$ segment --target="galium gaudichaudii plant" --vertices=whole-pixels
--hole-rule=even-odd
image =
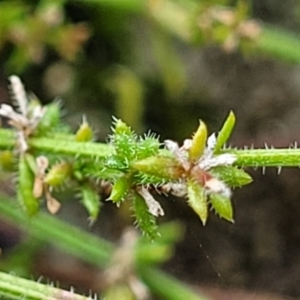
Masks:
[[[109,266],[105,265],[107,277],[107,299],[114,299],[115,295],[128,295],[127,299],[147,299],[149,291],[140,278],[145,271],[141,266],[163,262],[170,257],[170,246],[178,237],[178,228],[169,230],[167,236],[158,234],[164,230],[156,225],[156,218],[165,215],[164,204],[155,199],[157,193],[170,194],[186,199],[191,208],[198,214],[203,224],[207,222],[210,207],[223,219],[233,222],[233,210],[231,201],[232,189],[248,184],[253,180],[242,168],[247,166],[260,167],[276,166],[280,169],[285,166],[300,166],[300,152],[297,148],[279,149],[237,149],[224,147],[231,133],[235,123],[235,116],[231,111],[220,131],[209,136],[205,123],[201,121],[193,136],[183,141],[182,146],[171,140],[165,140],[162,144],[154,133],[138,136],[129,126],[119,119],[113,118],[112,133],[107,144],[94,143],[94,132],[85,118],[74,135],[62,122],[60,118],[60,106],[56,101],[44,106],[33,96],[28,96],[18,76],[10,76],[10,89],[15,105],[1,104],[0,115],[8,120],[13,129],[0,128],[0,164],[3,170],[15,170],[17,174],[17,196],[21,207],[31,218],[39,212],[44,197],[49,211],[53,214],[60,209],[61,203],[53,197],[53,192],[68,188],[73,190],[87,211],[91,225],[97,219],[101,207],[99,194],[105,189],[108,200],[119,206],[125,201],[129,202],[135,223],[146,236],[139,239],[136,233],[123,236],[125,241],[118,246],[118,251],[108,251],[113,253]],[[157,275],[160,280],[165,280],[164,276],[152,272],[145,280],[149,284]],[[131,258],[128,264],[119,263],[124,254]],[[53,290],[57,295],[56,300],[64,293],[69,296],[71,292]],[[61,240],[60,234],[55,237],[61,243],[72,243],[67,239]],[[190,298],[202,299],[188,292],[183,292]],[[176,290],[179,286],[167,280]],[[13,210],[6,210],[14,216]],[[93,299],[89,297],[77,299]]]
[[[8,119],[8,123],[15,128],[17,143],[13,154],[18,156],[19,165],[18,184],[18,198],[22,206],[28,214],[33,215],[38,211],[40,204],[40,199],[45,196],[48,209],[51,213],[56,213],[60,209],[60,204],[52,195],[52,190],[66,187],[65,182],[71,182],[85,207],[90,215],[91,222],[95,221],[99,213],[100,205],[98,194],[99,188],[104,182],[111,185],[111,193],[107,199],[119,205],[125,200],[132,201],[132,207],[136,222],[143,232],[153,239],[157,234],[157,227],[155,223],[155,217],[164,216],[163,206],[153,197],[155,192],[170,193],[177,196],[187,197],[189,204],[199,216],[204,224],[207,222],[209,205],[223,218],[229,221],[233,222],[233,213],[231,201],[231,187],[241,186],[252,181],[250,176],[239,168],[233,165],[238,157],[233,153],[219,153],[221,149],[229,137],[235,122],[234,113],[230,113],[222,129],[216,136],[215,132],[207,138],[207,129],[204,122],[200,120],[200,125],[191,139],[186,139],[180,148],[175,141],[165,140],[163,149],[157,136],[151,133],[141,137],[136,135],[130,127],[115,117],[109,144],[112,150],[109,154],[97,153],[86,156],[81,156],[80,149],[76,157],[65,154],[58,156],[42,151],[41,153],[29,145],[32,138],[47,137],[65,140],[65,147],[73,147],[68,141],[83,145],[92,144],[93,132],[85,118],[75,135],[69,134],[61,135],[60,128],[59,108],[57,102],[43,107],[35,97],[33,101],[27,94],[18,76],[10,76],[11,93],[16,105],[15,109],[7,104],[1,104],[0,115]],[[57,147],[53,139],[53,150]]]

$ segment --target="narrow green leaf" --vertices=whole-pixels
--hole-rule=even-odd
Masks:
[[[202,221],[203,225],[205,225],[208,217],[208,212],[207,201],[204,189],[203,187],[193,180],[189,180],[187,183],[188,191],[188,203],[198,215]]]
[[[192,144],[189,150],[189,159],[192,161],[196,161],[200,158],[204,151],[206,143],[207,137],[207,130],[206,126],[204,122],[200,121],[199,127],[198,128],[194,135],[192,140]]]
[[[216,153],[218,153],[229,138],[234,127],[235,123],[235,116],[233,112],[231,110],[219,133],[217,139],[216,145],[214,151]]]
[[[147,235],[150,239],[154,239],[158,237],[158,229],[155,221],[155,217],[151,214],[150,214],[148,210],[148,206],[146,204],[144,199],[138,193],[134,193],[133,198],[133,206],[134,216],[136,219],[136,223],[143,233]]]
[[[210,173],[225,183],[229,186],[234,188],[236,187],[240,187],[251,183],[252,179],[250,175],[243,170],[233,166],[219,166],[210,170]]]
[[[18,200],[21,205],[21,206],[26,213],[30,216],[34,215],[38,212],[39,208],[39,200],[34,197],[33,194],[34,179],[34,175],[27,162],[26,157],[29,154],[25,154],[20,156],[19,164],[18,183],[17,192]]]
[[[231,222],[234,222],[233,217],[233,211],[232,204],[230,198],[229,198],[217,193],[214,193],[210,194],[210,202],[215,210],[220,216],[221,217]]]
[[[100,210],[100,205],[99,196],[96,190],[89,184],[85,184],[81,186],[80,187],[81,201],[83,205],[86,209],[88,211],[91,223],[93,223],[97,218],[99,214]]]
[[[108,200],[110,200],[118,205],[122,202],[128,193],[131,185],[128,176],[124,175],[122,176],[116,180],[112,188],[111,194]]]
[[[178,180],[181,176],[183,171],[179,164],[178,163],[173,157],[161,156],[152,156],[147,158],[133,162],[131,165],[132,168],[141,172],[148,175],[152,175],[165,180]]]

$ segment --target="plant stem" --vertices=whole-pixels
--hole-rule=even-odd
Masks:
[[[22,229],[26,229],[34,237],[39,240],[50,243],[54,246],[87,262],[100,267],[105,267],[110,262],[110,258],[113,253],[114,248],[112,244],[102,239],[64,222],[57,218],[44,213],[40,213],[36,216],[29,219],[25,215],[21,210],[13,205],[12,200],[0,194],[0,214],[1,218],[6,219],[16,224]],[[208,300],[201,297],[186,287],[180,282],[168,275],[154,268],[150,270],[143,271],[143,266],[139,266],[139,271],[145,283],[159,296],[166,300],[190,299],[193,300]],[[13,297],[10,295],[21,295],[17,285],[0,285],[0,295],[8,295],[10,299],[20,299],[20,297]],[[45,300],[43,297],[37,298],[31,297],[31,294],[25,294],[24,299],[35,300],[40,299]],[[154,280],[150,277],[154,274],[160,280]],[[56,300],[65,298],[47,298],[47,300]],[[74,298],[74,300],[84,300],[89,298]],[[178,298],[177,294],[187,297],[182,298]],[[171,288],[164,290],[165,285]],[[27,292],[22,287],[21,292]],[[43,289],[39,285],[37,289]],[[26,290],[30,289],[28,285]],[[15,279],[11,282],[16,282]],[[33,291],[36,288],[32,287]],[[0,282],[2,281],[0,275]]]
[[[38,138],[34,137],[29,139],[28,143],[31,148],[38,151],[43,152],[49,152],[53,154],[60,154],[74,156],[93,156],[94,158],[101,157],[106,157],[112,153],[113,149],[110,145],[102,143],[88,142],[76,142],[73,135],[62,135],[60,139],[58,134],[55,136],[46,137]],[[9,148],[13,148],[16,144],[16,138],[12,129],[6,129],[0,128],[0,148],[5,149]]]
[[[29,141],[29,146],[34,149],[41,151],[49,152],[54,154],[56,153],[74,156],[82,156],[105,157],[109,155],[113,152],[113,148],[108,144],[89,142],[80,142],[65,140],[60,140],[56,139],[54,140],[50,138],[31,138]]]
[[[31,235],[37,239],[51,244],[56,246],[62,250],[94,265],[100,266],[104,266],[108,263],[113,247],[110,243],[102,239],[64,222],[48,214],[40,212],[39,214],[31,218],[29,218],[22,212],[20,208],[15,205],[14,201],[4,196],[0,195],[0,215],[5,219],[7,219],[17,225],[23,230],[27,230]]]
[[[0,272],[0,289],[1,299],[14,299],[18,300],[22,299],[31,300],[58,300],[62,299],[83,300],[92,300],[92,298],[79,295],[69,291],[65,291],[54,287],[18,277],[13,275]]]
[[[262,33],[259,39],[258,44],[259,49],[260,49],[267,54],[270,54],[275,57],[291,63],[300,63],[300,54],[299,50],[300,46],[300,36],[282,29],[266,25],[262,25]]]
[[[260,149],[238,150],[222,150],[222,153],[232,153],[237,156],[237,160],[234,165],[245,167],[300,167],[300,149],[287,149]]]
[[[180,300],[184,299],[195,300],[209,300],[207,297],[201,296],[193,292],[187,287],[181,283],[170,276],[166,275],[162,271],[152,268],[144,268],[138,271],[142,279],[146,282],[148,287],[150,287],[153,292],[161,297],[166,300]]]
[[[100,158],[110,155],[114,150],[112,146],[104,143],[88,142],[83,143],[74,141],[71,140],[72,135],[65,136],[61,139],[57,138],[54,139],[49,137],[44,138],[31,138],[28,142],[32,149],[41,152],[48,152],[52,154],[68,155],[73,156]],[[300,149],[295,148],[277,149],[267,148],[265,149],[246,149],[236,150],[228,149],[220,151],[220,153],[233,153],[238,157],[235,165],[245,167],[300,167]],[[12,129],[0,129],[0,148],[4,149],[11,148],[16,144],[15,137]],[[166,153],[166,150],[161,150],[161,154]]]

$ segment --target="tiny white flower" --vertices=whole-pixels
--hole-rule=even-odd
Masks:
[[[193,170],[194,174],[198,174],[199,179],[205,189],[207,194],[213,193],[217,193],[221,194],[226,197],[231,197],[231,191],[229,187],[222,181],[209,174],[209,171],[213,168],[220,166],[230,166],[236,161],[237,157],[233,154],[226,154],[214,155],[214,151],[217,141],[216,134],[214,133],[209,136],[206,142],[206,146],[201,157],[195,162],[190,161],[189,158],[188,153],[192,145],[192,139],[187,139],[185,140],[182,147],[179,147],[177,143],[169,140],[165,141],[165,145],[168,150],[173,154],[184,169],[187,173]],[[174,195],[179,197],[186,196],[187,192],[187,187],[185,182],[177,183],[170,183],[163,186],[163,190],[171,192]]]

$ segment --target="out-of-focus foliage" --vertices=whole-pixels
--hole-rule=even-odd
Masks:
[[[0,2],[0,49],[9,46],[11,47],[7,68],[11,72],[20,72],[27,66],[32,63],[37,64],[43,63],[47,52],[53,50],[64,59],[70,61],[74,60],[76,56],[81,49],[83,44],[90,36],[90,31],[87,24],[81,23],[74,24],[66,19],[64,9],[64,1],[59,0],[55,1],[44,0],[39,2],[36,6],[31,5],[28,3],[20,1],[8,1]]]

